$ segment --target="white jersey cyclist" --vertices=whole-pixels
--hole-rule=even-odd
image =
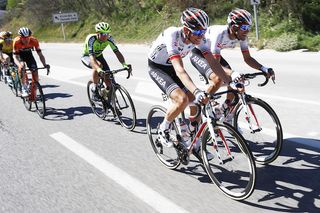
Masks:
[[[206,39],[203,39],[201,43],[198,45],[191,44],[187,44],[183,42],[185,40],[183,32],[181,27],[169,27],[162,33],[158,36],[155,42],[154,42],[148,55],[149,60],[157,64],[169,66],[172,66],[171,61],[172,58],[179,57],[183,58],[195,47],[200,50],[203,54],[210,52],[210,47]]]
[[[240,44],[240,48],[242,52],[249,52],[248,42],[248,38],[244,39],[246,40],[230,39],[230,36],[228,32],[228,25],[214,25],[209,27],[207,32],[205,35],[205,37],[208,41],[210,45],[212,54],[213,54],[215,58],[222,56],[221,55],[221,50],[225,48],[234,48],[238,43]]]

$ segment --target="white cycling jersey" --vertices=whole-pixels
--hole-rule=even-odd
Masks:
[[[240,41],[237,39],[231,40],[228,33],[228,26],[226,25],[214,25],[209,27],[205,35],[205,36],[209,43],[211,48],[211,53],[212,51],[213,55],[218,56],[221,54],[221,50],[225,48],[234,48],[238,42],[239,44],[240,42],[240,47],[242,52],[248,52],[249,50],[248,45],[248,41],[247,39],[243,41],[241,39]]]
[[[205,54],[210,52],[210,48],[209,44],[205,38],[201,42],[199,45],[189,44],[184,44],[184,36],[182,27],[169,27],[157,37],[150,50],[148,56],[149,59],[155,63],[168,66],[172,66],[171,61],[172,58],[179,57],[183,58],[195,47]]]

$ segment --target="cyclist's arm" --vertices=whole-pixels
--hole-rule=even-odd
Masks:
[[[119,51],[114,51],[115,54],[117,58],[121,64],[125,63],[125,61],[124,57],[120,51],[118,50]]]
[[[197,88],[184,68],[182,60],[180,56],[176,55],[170,59],[173,66],[175,70],[177,75],[189,91],[193,93]]]
[[[255,69],[261,70],[259,69],[263,66],[252,57],[251,56],[249,50],[246,51],[242,51],[242,54],[245,62],[251,67]]]
[[[231,77],[225,72],[218,60],[216,60],[210,52],[209,53],[205,53],[203,54],[205,58],[208,62],[210,66],[210,67],[214,73],[218,75],[225,83],[229,83],[231,81]]]
[[[44,54],[43,56],[41,49],[40,51],[38,50],[36,51],[40,59],[40,60],[45,68],[46,65],[46,60],[44,56]]]

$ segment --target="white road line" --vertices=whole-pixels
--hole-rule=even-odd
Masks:
[[[50,135],[53,138],[68,149],[80,157],[100,171],[109,178],[111,179],[124,188],[156,210],[156,211],[165,213],[172,212],[176,213],[181,212],[188,212],[179,206],[172,202],[168,199],[141,182],[120,169],[96,154],[82,145],[78,143],[68,136],[61,132],[58,132]]]

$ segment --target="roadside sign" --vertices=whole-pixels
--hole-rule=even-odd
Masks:
[[[78,14],[74,12],[70,13],[63,13],[53,14],[53,22],[56,23],[60,23],[71,22],[78,21]]]
[[[252,5],[256,5],[260,4],[260,0],[250,0],[251,4]]]

